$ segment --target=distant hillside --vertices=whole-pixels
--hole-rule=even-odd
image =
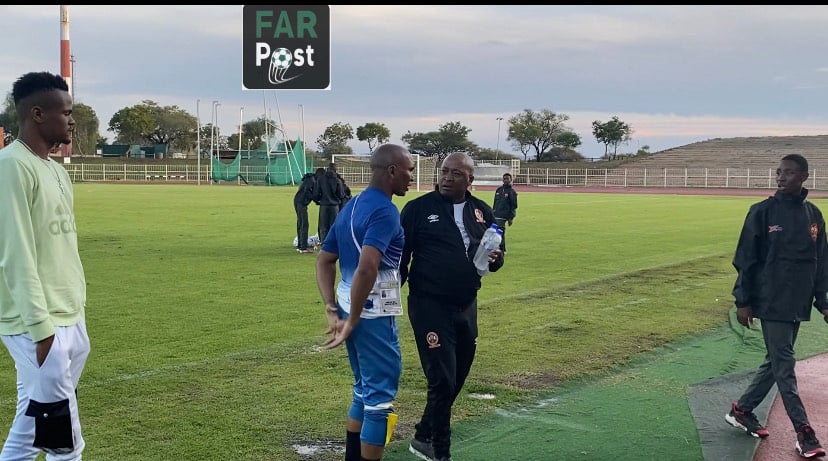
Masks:
[[[694,143],[653,153],[647,157],[631,159],[622,165],[626,168],[726,168],[775,169],[784,155],[795,153],[803,155],[807,158],[812,169],[828,169],[828,135],[817,135],[815,136],[779,136],[757,137],[719,138]]]

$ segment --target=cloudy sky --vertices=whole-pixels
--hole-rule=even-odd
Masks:
[[[457,121],[471,129],[469,138],[480,146],[514,152],[506,139],[508,119],[525,109],[547,109],[569,116],[567,125],[583,139],[579,151],[588,157],[599,157],[604,151],[591,134],[591,123],[618,117],[633,127],[632,140],[618,152],[631,152],[648,145],[651,152],[718,137],[828,134],[828,6],[353,6],[331,5],[331,85],[329,90],[242,90],[242,6],[73,6],[69,7],[71,53],[74,57],[74,99],[92,107],[101,121],[101,135],[114,139],[106,129],[114,112],[149,99],[165,106],[177,105],[209,124],[213,99],[218,101],[218,125],[224,135],[238,131],[240,115],[244,122],[267,114],[282,122],[290,138],[304,137],[312,149],[325,127],[341,121],[355,128],[369,122],[383,123],[391,130],[391,143],[407,132],[436,131],[443,123]],[[2,57],[0,91],[7,95],[15,78],[37,69],[60,73],[60,9],[58,5],[0,6]],[[358,153],[367,152],[367,144],[354,140],[350,144]]]

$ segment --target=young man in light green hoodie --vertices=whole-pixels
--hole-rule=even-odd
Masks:
[[[48,157],[60,144],[70,144],[75,123],[72,117],[72,99],[66,82],[62,77],[46,72],[32,72],[23,75],[13,85],[12,94],[19,121],[19,132],[16,140],[0,151],[0,338],[14,361],[17,372],[18,403],[16,413],[0,455],[0,460],[34,460],[41,452],[49,454],[51,459],[66,461],[80,460],[85,443],[81,433],[76,388],[90,351],[90,346],[85,324],[86,282],[78,251],[72,184],[64,168]]]

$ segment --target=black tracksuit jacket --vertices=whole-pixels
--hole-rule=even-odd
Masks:
[[[341,202],[344,196],[344,192],[342,188],[342,183],[333,172],[327,171],[324,175],[317,179],[316,190],[314,196],[314,201],[321,206],[338,206]]]
[[[502,185],[496,189],[493,204],[493,208],[494,216],[508,220],[514,219],[516,215],[516,209],[518,208],[517,197],[517,193],[511,185]]]
[[[315,192],[316,178],[313,173],[307,173],[303,176],[294,198],[294,205],[307,206],[311,203]]]
[[[805,199],[809,191],[803,187],[801,195],[793,195],[780,192],[750,207],[742,229],[733,261],[738,274],[733,290],[736,307],[750,306],[754,317],[765,320],[798,322],[810,320],[812,303],[819,311],[828,307],[828,268],[824,259],[828,255],[824,220],[821,211],[813,204]]]
[[[401,273],[403,284],[408,280],[410,292],[418,292],[445,299],[453,304],[466,304],[474,300],[481,285],[481,277],[477,272],[473,262],[473,258],[484,232],[495,221],[491,206],[467,192],[463,215],[464,224],[470,239],[469,247],[467,252],[458,227],[454,220],[453,204],[436,190],[408,202],[401,211],[401,220],[405,235],[405,243],[401,264]],[[490,266],[490,272],[496,272],[503,264],[502,254]]]

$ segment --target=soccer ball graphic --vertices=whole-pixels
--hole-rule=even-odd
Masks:
[[[286,69],[291,66],[292,60],[292,55],[291,51],[285,48],[277,48],[272,54],[272,67],[279,69]]]

